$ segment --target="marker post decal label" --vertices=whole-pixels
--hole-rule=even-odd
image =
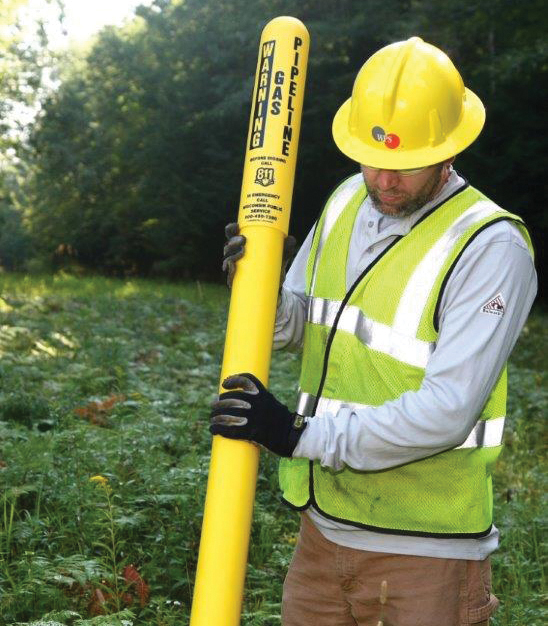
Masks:
[[[262,41],[259,54],[244,168],[242,190],[238,219],[241,228],[247,225],[266,225],[282,230],[287,236],[300,128],[308,52],[308,42],[297,34],[283,33]]]

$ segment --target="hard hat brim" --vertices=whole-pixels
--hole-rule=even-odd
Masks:
[[[470,90],[465,87],[466,98],[463,104],[463,110],[461,118],[458,124],[450,134],[446,136],[443,142],[435,146],[427,146],[415,149],[406,149],[404,139],[396,149],[388,148],[382,141],[369,144],[350,133],[349,124],[351,101],[351,97],[340,107],[334,118],[332,126],[333,138],[338,148],[347,156],[358,163],[381,169],[406,169],[422,167],[441,162],[461,152],[477,138],[483,127],[485,120],[485,109],[479,97]]]

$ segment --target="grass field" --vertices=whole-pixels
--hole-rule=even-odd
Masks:
[[[96,625],[179,625],[188,623],[209,458],[208,407],[217,389],[226,316],[227,293],[223,287],[193,283],[182,285],[63,276],[38,278],[0,276],[0,624]],[[512,358],[506,449],[499,462],[495,487],[496,522],[502,533],[501,548],[494,558],[495,591],[502,603],[493,625],[540,626],[546,622],[541,600],[544,584],[542,564],[543,423],[546,407],[547,316],[538,310],[531,317]],[[298,518],[278,501],[275,458],[264,452],[261,461],[242,620],[243,626],[279,625],[281,586],[295,543]],[[270,386],[286,403],[293,403],[298,373],[298,356],[279,352],[274,359]]]

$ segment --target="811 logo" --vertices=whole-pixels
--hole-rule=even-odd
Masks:
[[[274,174],[274,168],[268,167],[261,167],[257,169],[255,177],[255,183],[259,184],[265,187],[275,183]]]
[[[388,148],[392,149],[397,148],[400,144],[400,139],[397,135],[392,133],[386,134],[383,128],[378,126],[372,127],[372,135],[375,140],[379,142],[383,142]]]

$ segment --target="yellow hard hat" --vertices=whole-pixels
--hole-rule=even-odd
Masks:
[[[413,37],[407,40],[389,45],[372,55],[362,67],[356,78],[351,97],[338,109],[333,122],[334,141],[342,152],[359,163],[382,169],[406,169],[426,166],[443,161],[461,152],[477,138],[485,122],[485,109],[480,99],[464,85],[460,74],[446,54],[418,37]]]

